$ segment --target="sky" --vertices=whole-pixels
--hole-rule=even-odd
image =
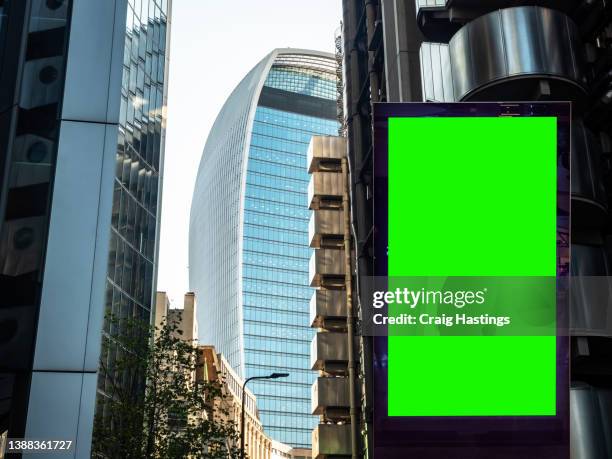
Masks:
[[[157,290],[167,292],[174,306],[182,306],[182,297],[188,290],[188,238],[191,198],[202,151],[210,128],[228,96],[249,70],[274,48],[285,47],[302,48],[334,52],[334,33],[339,27],[341,19],[341,0],[173,0],[165,155]]]

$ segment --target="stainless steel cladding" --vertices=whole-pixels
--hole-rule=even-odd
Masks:
[[[610,265],[604,247],[596,245],[585,245],[572,243],[571,274],[570,328],[572,336],[597,336],[612,337],[612,284],[610,280],[611,272]]]
[[[585,384],[578,383],[571,388],[570,397],[570,429],[571,433],[570,442],[571,447],[570,458],[575,459],[598,459],[612,457],[612,425],[611,421],[612,393],[610,389],[595,388]]]
[[[599,141],[584,125],[581,121],[576,121],[572,124],[571,147],[571,172],[572,218],[575,226],[587,229],[601,227],[608,209],[607,197],[603,180],[602,167],[603,155]]]
[[[583,92],[583,78],[581,67],[580,41],[576,25],[564,14],[558,11],[534,6],[526,6],[495,11],[474,20],[463,27],[454,35],[449,44],[452,75],[456,100],[507,100],[530,99],[537,95],[538,84],[544,81],[552,87],[554,94],[574,100]],[[535,86],[524,83],[526,79],[533,79]]]

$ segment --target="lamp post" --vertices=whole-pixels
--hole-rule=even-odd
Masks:
[[[243,384],[242,389],[242,400],[241,423],[241,459],[245,459],[245,396],[245,392],[247,383],[253,380],[275,379],[288,377],[290,373],[272,373],[271,375],[265,376],[256,376],[247,378]]]

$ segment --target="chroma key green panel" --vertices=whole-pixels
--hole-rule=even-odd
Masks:
[[[556,276],[557,118],[553,117],[404,117],[388,119],[388,276]],[[388,416],[554,416],[556,412],[556,336],[388,336]]]

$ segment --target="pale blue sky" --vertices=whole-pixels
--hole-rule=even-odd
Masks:
[[[274,48],[283,47],[305,48],[333,52],[335,31],[339,26],[341,18],[341,0],[173,0],[168,111],[158,284],[158,290],[167,291],[176,306],[180,306],[182,295],[188,291],[188,236],[189,212],[194,182],[202,151],[210,128],[223,104],[233,89],[252,67]]]

